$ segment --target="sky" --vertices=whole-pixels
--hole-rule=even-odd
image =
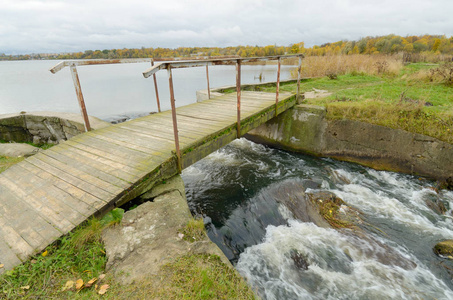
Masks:
[[[301,0],[158,0],[76,0],[0,0],[0,53],[14,54],[77,52],[88,50],[95,50],[150,47],[161,47],[170,48],[204,46],[221,47],[243,45],[281,45],[286,46],[303,41],[307,47],[342,40],[357,40],[362,37],[395,34],[404,36],[409,35],[437,34],[449,37],[453,35],[453,0]]]

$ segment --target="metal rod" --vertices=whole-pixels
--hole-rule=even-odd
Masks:
[[[275,112],[275,116],[279,115],[278,114],[278,100],[279,96],[280,80],[281,63],[281,59],[282,58],[278,57],[278,69],[277,74],[276,91],[276,95]]]
[[[75,65],[71,65],[70,68],[72,77],[79,104],[84,122],[85,128],[86,131],[90,131],[91,129],[89,120],[81,88],[80,81],[78,75],[77,70]]]
[[[241,113],[240,115],[241,107],[241,61],[237,59],[236,68],[236,80],[237,100],[237,138],[240,138],[241,134],[240,130],[241,126]]]
[[[156,74],[154,72],[153,77],[154,84],[156,97],[157,102],[158,112],[161,112],[161,110],[159,98],[157,82]],[[154,59],[151,59],[151,66],[154,66]]]
[[[300,84],[301,74],[302,60],[302,56],[299,56],[299,63],[298,70],[297,87],[297,102],[299,102],[300,94]]]
[[[178,172],[181,173],[182,169],[181,163],[181,159],[179,143],[178,129],[177,125],[176,112],[176,110],[173,85],[171,68],[170,64],[167,69],[169,81],[170,96],[172,112],[172,116],[174,133],[175,144],[177,159],[178,168]]]
[[[210,96],[210,89],[209,74],[209,70],[208,65],[206,65],[206,69],[207,83],[208,99],[212,98]]]

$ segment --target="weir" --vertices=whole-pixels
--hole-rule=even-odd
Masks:
[[[301,55],[252,58],[217,59],[163,62],[157,63],[144,73],[144,77],[150,77],[160,70],[166,69],[168,73],[172,110],[161,112],[127,122],[92,131],[88,119],[76,66],[110,63],[122,63],[126,61],[65,61],[50,70],[54,73],[66,66],[70,67],[85,124],[86,132],[39,153],[11,167],[0,174],[0,264],[4,265],[0,273],[12,268],[40,251],[93,215],[101,215],[113,208],[120,206],[149,190],[156,184],[179,173],[185,168],[295,105],[298,94],[279,92],[279,71],[277,79],[277,93],[241,92],[241,64],[254,61],[277,60],[278,71],[283,58],[299,56],[299,72]],[[190,67],[207,66],[236,64],[236,92],[214,97],[202,102],[176,108],[173,90],[172,69]]]

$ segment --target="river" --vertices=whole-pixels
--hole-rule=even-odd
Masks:
[[[77,67],[88,114],[109,121],[126,117],[133,117],[157,111],[157,106],[152,77],[145,79],[141,73],[151,66],[147,63],[133,63],[127,64],[84,66]],[[68,67],[55,74],[47,71],[60,61],[39,61],[0,61],[0,114],[37,111],[80,112],[71,76]],[[205,67],[174,69],[173,71],[176,105],[181,106],[196,102],[196,91],[207,88]],[[276,81],[277,73],[277,65],[244,65],[241,69],[242,83],[260,83],[259,74],[263,75],[265,81]],[[235,66],[214,66],[209,68],[210,88],[236,84]],[[167,72],[161,71],[156,74],[162,111],[170,109],[169,93]],[[291,79],[291,71],[297,67],[282,65],[281,80]]]
[[[290,153],[266,147],[241,138],[183,171],[189,205],[193,213],[203,216],[210,237],[222,250],[240,272],[263,299],[453,299],[453,288],[451,272],[453,264],[435,255],[431,249],[440,240],[453,238],[453,225],[450,208],[453,203],[453,192],[444,190],[437,194],[432,188],[436,183],[420,178],[391,172],[377,171],[354,164]],[[317,227],[311,223],[304,223],[294,219],[288,210],[272,198],[273,192],[287,182],[309,180],[319,183],[319,190],[333,192],[350,206],[362,212],[363,230],[372,239],[361,239],[344,231]],[[436,214],[425,203],[438,198],[449,208],[446,216]],[[414,262],[416,267],[407,269],[396,263],[386,262],[386,255]],[[304,256],[308,263],[306,270],[298,268],[291,256],[293,250]]]

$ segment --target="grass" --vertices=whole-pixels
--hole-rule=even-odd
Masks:
[[[182,239],[192,242],[203,240],[206,236],[206,231],[204,225],[203,219],[199,218],[201,219],[191,219],[188,223],[180,232],[184,235]]]
[[[117,282],[113,276],[109,274],[105,277],[106,254],[101,239],[102,230],[121,221],[124,211],[116,208],[101,219],[92,218],[59,240],[31,259],[0,276],[0,299],[152,299],[255,299],[254,293],[235,269],[223,263],[218,256],[205,254],[191,254],[177,257],[162,267],[158,275],[152,275],[143,280],[127,285]],[[193,220],[182,231],[195,240],[205,239],[205,230],[202,220]],[[103,296],[99,294],[101,286],[108,284],[108,290]],[[83,283],[82,288],[77,289],[75,284],[78,280]],[[97,280],[91,286],[89,282],[93,279]]]
[[[429,70],[439,67],[434,64],[417,63],[401,66],[399,70],[394,68],[392,72],[387,72],[380,74],[373,72],[367,73],[359,70],[355,70],[351,67],[338,70],[339,74],[345,70],[351,70],[343,75],[338,75],[336,79],[330,79],[326,76],[317,78],[305,79],[301,81],[301,92],[308,92],[314,89],[327,90],[333,94],[324,98],[306,99],[305,103],[315,105],[325,106],[327,110],[327,117],[334,120],[343,119],[357,120],[431,136],[449,143],[453,143],[453,86],[445,84],[440,78],[429,78]],[[297,88],[295,83],[281,85],[281,91],[296,92]],[[271,87],[268,86],[260,89],[267,92],[275,92],[275,86]]]
[[[25,157],[12,157],[0,156],[0,173],[4,171],[13,165],[25,159],[23,158]]]

